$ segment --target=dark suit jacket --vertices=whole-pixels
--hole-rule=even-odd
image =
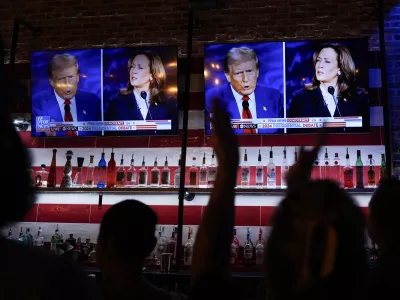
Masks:
[[[278,90],[257,84],[256,88],[254,92],[255,93],[257,116],[258,119],[267,118],[283,118],[283,99],[281,94]],[[241,113],[240,113],[234,96],[229,83],[219,87],[214,88],[206,92],[206,104],[205,108],[206,116],[206,134],[211,134],[209,119],[212,108],[212,100],[215,98],[219,98],[222,103],[230,114],[232,119],[241,119]],[[258,134],[266,134],[283,133],[283,129],[258,129]],[[243,134],[243,129],[236,129],[234,133]]]
[[[157,105],[150,105],[146,120],[171,120],[172,128],[171,130],[148,131],[105,131],[103,135],[112,136],[120,136],[143,135],[163,135],[176,134],[178,127],[178,116],[177,101],[171,97],[169,97],[161,91],[160,96],[162,99],[161,104]],[[134,93],[127,95],[114,94],[111,98],[108,104],[104,111],[104,121],[130,120],[144,120],[142,115],[138,107]]]
[[[43,92],[32,96],[32,136],[45,136],[45,133],[33,131],[36,127],[36,117],[41,116],[48,116],[56,122],[63,122],[64,118],[62,114],[53,89],[49,89]],[[101,99],[92,93],[81,91],[77,91],[75,96],[77,116],[79,122],[84,121],[101,121]],[[80,131],[78,136],[97,136],[101,135],[101,132],[93,131]],[[65,132],[57,132],[55,136],[66,136]]]
[[[330,113],[326,105],[325,106],[321,90],[318,86],[317,90],[310,90],[303,88],[298,90],[293,93],[292,101],[287,112],[287,118],[310,117],[331,117]],[[337,108],[333,117],[348,116],[363,116],[363,128],[346,128],[345,130],[342,128],[326,128],[327,132],[345,133],[354,132],[367,132],[370,128],[370,116],[369,99],[368,95],[364,89],[357,88],[355,92],[355,96],[351,98],[346,98],[346,102],[342,99],[338,101]],[[288,133],[310,133],[315,132],[315,129],[288,129]]]

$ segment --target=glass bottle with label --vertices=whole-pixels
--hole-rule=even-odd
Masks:
[[[246,242],[243,248],[244,254],[244,265],[248,266],[252,265],[253,251],[253,244],[251,240],[251,236],[249,228],[247,228],[247,231]]]
[[[145,156],[143,156],[142,166],[141,167],[138,172],[138,185],[141,186],[147,186],[148,174],[147,167],[145,165]]]
[[[153,168],[151,170],[151,180],[150,182],[151,186],[158,187],[160,184],[160,171],[158,167],[157,158],[157,156],[155,159]]]
[[[170,185],[170,170],[168,166],[168,159],[166,155],[164,166],[162,170],[161,171],[161,185],[164,187],[169,187]]]
[[[385,154],[381,154],[381,158],[380,175],[379,182],[381,182],[386,176],[386,165]]]
[[[125,186],[126,180],[126,170],[124,166],[124,161],[123,154],[122,154],[119,167],[118,168],[116,172],[116,187],[117,187],[121,188]]]
[[[249,186],[250,182],[250,167],[248,166],[248,162],[247,149],[245,149],[244,158],[243,165],[242,163],[241,170],[241,185],[244,186]]]
[[[84,161],[84,157],[77,157],[77,165],[78,165],[76,174],[75,175],[73,182],[73,187],[78,187],[76,188],[82,187],[86,184],[85,183],[83,176],[83,172],[82,170]]]
[[[51,163],[49,172],[48,177],[47,183],[47,187],[56,187],[56,157],[57,149],[53,149],[52,151],[53,151]]]
[[[196,157],[193,157],[192,160],[192,165],[189,170],[189,185],[192,186],[198,186],[198,169],[196,165]]]
[[[357,150],[356,170],[356,188],[364,188],[364,172],[363,167],[364,169],[363,163],[361,157],[361,150]]]
[[[256,265],[262,265],[264,260],[264,241],[262,237],[263,233],[261,227],[259,230],[258,240],[256,242],[255,251]]]
[[[188,239],[184,247],[184,265],[186,266],[190,266],[192,262],[193,246],[194,243],[192,237],[193,233],[193,229],[190,227],[189,226]]]
[[[134,187],[136,184],[137,183],[136,178],[136,170],[134,166],[134,155],[132,155],[130,165],[128,169],[127,168],[126,177],[126,187]]]
[[[114,188],[116,184],[116,173],[117,169],[116,166],[116,162],[114,158],[114,152],[112,148],[111,157],[107,166],[107,188]]]
[[[41,248],[45,247],[44,246],[44,238],[42,234],[42,229],[43,228],[39,227],[37,235],[35,238],[34,243],[34,247]]]
[[[30,228],[26,228],[26,231],[23,238],[24,240],[25,245],[27,245],[29,247],[33,247],[34,243],[34,240],[32,234],[30,232]]]
[[[105,155],[104,148],[101,154],[101,158],[98,163],[98,171],[97,188],[104,188],[106,187],[107,177],[107,164],[105,159]]]
[[[73,183],[72,180],[71,176],[72,172],[72,165],[71,161],[73,154],[74,153],[70,150],[69,149],[66,153],[66,163],[64,167],[63,173],[64,173],[60,186],[62,188],[71,188]]]
[[[330,179],[331,177],[331,167],[330,160],[328,156],[328,154],[327,147],[324,156],[324,163],[322,169],[322,179]]]
[[[272,189],[276,188],[276,165],[274,164],[273,155],[273,151],[271,146],[271,149],[269,153],[269,162],[267,166],[267,188],[271,188]]]
[[[369,188],[373,188],[376,187],[375,172],[375,162],[373,159],[373,158],[372,154],[368,154],[367,167],[368,165],[368,174],[367,172],[368,178],[368,186]]]
[[[208,169],[207,171],[206,161],[205,152],[203,155],[202,164],[200,168],[200,170],[199,187],[204,188],[206,188],[208,184],[207,177]]]
[[[217,171],[217,167],[215,161],[215,155],[214,150],[213,150],[211,158],[211,162],[208,168],[207,180],[208,182],[208,187],[213,187],[215,183]]]
[[[239,245],[238,241],[236,237],[236,229],[233,229],[232,238],[231,248],[230,257],[230,263],[232,264],[236,264],[239,250]]]
[[[181,156],[178,161],[178,165],[174,172],[174,187],[178,188],[180,186],[180,182],[181,166]]]
[[[94,155],[90,155],[90,159],[89,164],[87,167],[86,174],[86,186],[91,187],[93,187],[95,183],[94,178],[94,172],[95,168],[94,163]]]
[[[264,167],[262,163],[262,159],[260,150],[259,148],[258,161],[257,159],[256,172],[256,186],[261,187],[264,185]]]
[[[343,185],[341,178],[341,167],[340,163],[339,154],[335,152],[333,162],[331,168],[331,174],[330,178],[340,184],[340,186],[344,186]]]
[[[62,238],[61,234],[59,232],[58,223],[55,231],[51,238],[50,243],[50,250],[54,252],[56,251],[57,246],[60,242]]]
[[[47,187],[48,178],[49,174],[50,173],[45,170],[46,166],[45,164],[41,164],[41,169],[35,173],[35,183],[36,187]]]
[[[344,168],[343,175],[344,173],[344,188],[354,188],[354,187],[353,168],[350,163],[349,153],[348,152],[348,147],[346,150],[346,157],[345,155],[346,160],[346,164]]]
[[[281,188],[287,188],[287,178],[289,170],[289,166],[287,162],[287,154],[286,147],[285,145],[283,152],[283,159],[281,169]],[[295,150],[295,156],[297,156],[297,152]]]
[[[162,254],[167,252],[167,239],[164,234],[164,227],[160,227],[158,240],[157,241],[155,254],[156,265],[160,265],[160,262]]]

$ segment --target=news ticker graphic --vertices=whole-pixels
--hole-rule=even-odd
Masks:
[[[95,121],[73,122],[51,122],[50,117],[44,116],[36,117],[36,132],[46,132],[50,131],[52,132],[75,131],[132,131],[155,130],[171,130],[172,126],[171,124],[171,120],[141,120],[105,121]]]
[[[328,128],[341,127],[341,128],[348,127],[363,127],[361,116],[348,116],[344,117],[332,117],[318,118],[314,117],[304,118],[280,118],[258,119],[231,119],[232,128],[237,129],[264,129],[287,128],[293,129],[300,128],[320,128],[324,127]]]

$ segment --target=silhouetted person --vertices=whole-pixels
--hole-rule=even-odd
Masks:
[[[394,299],[400,297],[400,238],[400,228],[398,214],[400,207],[400,181],[393,179],[384,179],[374,193],[369,204],[368,231],[371,240],[378,246],[378,256],[374,267],[370,272],[369,282],[366,286],[368,287],[368,297],[371,299]]]
[[[26,247],[20,243],[0,237],[0,299],[72,299],[97,299],[96,292],[92,287],[92,283],[84,272],[74,264],[62,258],[53,256],[45,252]],[[12,123],[9,108],[10,103],[14,100],[14,90],[7,95],[8,87],[17,85],[8,78],[4,78],[0,76],[0,88],[6,92],[0,102],[0,146],[2,157],[2,167],[8,172],[1,172],[0,176],[2,184],[2,205],[0,211],[0,224],[2,228],[16,222],[22,222],[25,216],[35,202],[35,194],[31,174],[31,161],[28,151],[23,145]]]
[[[142,275],[142,271],[144,260],[150,255],[156,244],[155,230],[158,219],[156,213],[148,206],[136,200],[125,200],[114,205],[105,213],[101,222],[96,252],[98,265],[101,271],[103,279],[101,283],[102,291],[105,299],[165,299],[165,300],[186,298],[183,295],[166,291],[155,286],[146,281]]]

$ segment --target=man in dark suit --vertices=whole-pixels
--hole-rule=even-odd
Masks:
[[[36,131],[37,117],[49,117],[51,122],[71,122],[94,121],[101,121],[101,102],[98,96],[92,93],[82,91],[78,91],[79,77],[79,67],[76,57],[69,54],[63,54],[59,55],[55,55],[51,60],[48,66],[48,76],[51,88],[32,96],[32,105],[33,109],[32,120],[32,136],[52,135],[61,136],[88,136],[101,135],[101,131],[82,131],[76,132],[71,131],[61,132],[42,132]]]
[[[219,98],[221,103],[230,114],[232,119],[254,119],[277,118],[283,118],[283,99],[281,94],[278,90],[258,84],[257,81],[259,74],[259,63],[257,55],[255,51],[247,47],[240,47],[229,50],[224,59],[224,72],[228,83],[220,87],[216,87],[206,92],[206,133],[211,134],[209,119],[212,101],[215,98]],[[283,133],[283,129],[235,129],[235,133],[240,134],[262,134]]]

